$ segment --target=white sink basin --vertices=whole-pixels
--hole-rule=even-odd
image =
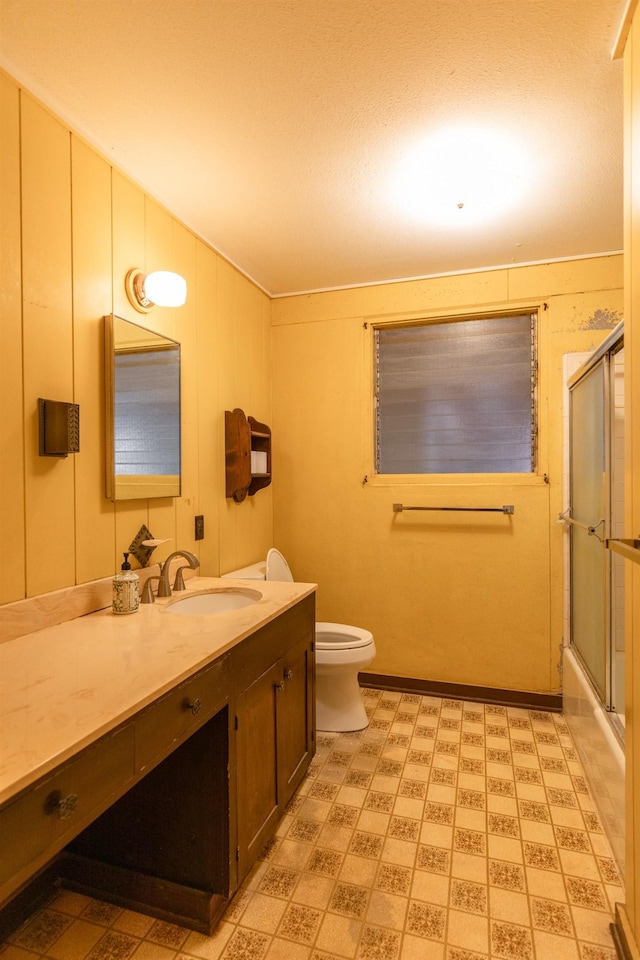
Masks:
[[[247,589],[223,589],[192,595],[179,599],[166,606],[166,610],[174,614],[195,615],[207,615],[223,613],[239,609],[253,604],[260,600],[262,595],[258,591]]]

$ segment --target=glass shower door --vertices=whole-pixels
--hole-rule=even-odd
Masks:
[[[571,388],[571,519],[575,521],[571,525],[571,639],[605,705],[609,706],[608,685],[608,597],[609,593],[608,556],[602,542],[607,535],[608,499],[607,480],[609,431],[607,409],[608,381],[608,363],[606,355]]]

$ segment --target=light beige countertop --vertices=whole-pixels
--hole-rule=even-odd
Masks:
[[[0,803],[4,803],[165,693],[315,591],[315,584],[194,577],[187,582],[187,590],[139,607],[138,613],[114,616],[110,607],[0,644]],[[178,615],[167,612],[167,606],[195,593],[241,588],[261,594],[258,602],[234,611],[203,615]]]

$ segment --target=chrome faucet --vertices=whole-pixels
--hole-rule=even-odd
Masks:
[[[168,597],[172,595],[172,590],[169,582],[170,568],[170,564],[173,558],[178,557],[182,557],[187,560],[187,564],[179,567],[176,573],[173,589],[177,591],[186,590],[183,577],[182,570],[188,568],[196,570],[200,565],[198,558],[191,552],[184,550],[178,550],[171,554],[164,562],[160,576],[159,581],[157,596],[162,597]]]

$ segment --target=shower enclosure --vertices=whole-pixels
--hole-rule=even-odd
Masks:
[[[624,515],[624,353],[623,324],[619,324],[599,347],[568,379],[569,413],[569,506],[561,516],[567,525],[569,540],[569,646],[564,648],[563,667],[564,710],[618,861],[623,861],[624,815],[624,559],[604,546],[606,538],[622,538]]]

